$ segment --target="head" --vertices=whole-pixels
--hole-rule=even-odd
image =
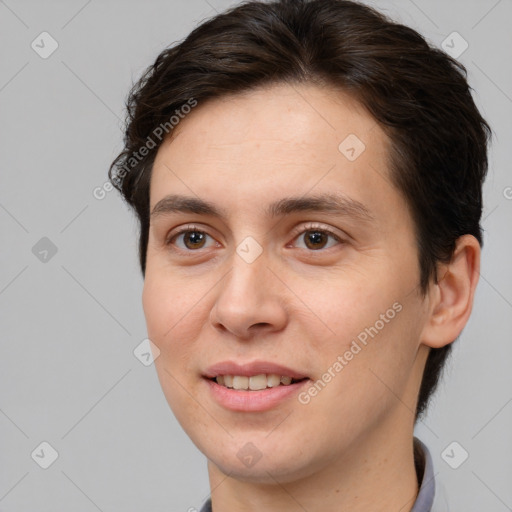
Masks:
[[[487,169],[487,145],[491,130],[474,105],[463,65],[427,43],[416,31],[390,20],[367,6],[346,0],[286,0],[270,3],[248,2],[219,15],[196,28],[183,42],[163,51],[134,86],[129,97],[125,147],[110,167],[110,178],[136,212],[140,223],[139,257],[144,280],[143,302],[149,337],[161,351],[155,363],[164,392],[177,417],[194,442],[214,461],[232,468],[225,454],[230,442],[254,441],[286,475],[297,456],[278,435],[266,436],[286,411],[293,415],[282,426],[290,443],[312,433],[328,438],[336,432],[340,449],[389,419],[408,416],[412,424],[424,414],[450,350],[469,317],[478,272],[481,235],[482,185]],[[208,402],[205,370],[215,361],[271,359],[295,368],[310,379],[301,404],[252,415],[250,430],[238,414]],[[298,455],[313,467],[332,452],[318,440]],[[318,208],[329,193],[342,202],[340,211]],[[187,196],[191,200],[178,203],[170,195]],[[291,197],[305,201],[281,201]],[[309,392],[318,380],[317,392]]]

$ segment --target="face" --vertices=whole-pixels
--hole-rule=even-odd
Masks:
[[[419,266],[413,224],[406,202],[390,181],[387,160],[389,139],[368,113],[343,92],[312,86],[277,85],[198,105],[175,129],[172,138],[161,145],[154,164],[150,190],[151,216],[143,299],[149,337],[161,352],[154,362],[164,394],[179,423],[217,471],[253,482],[291,481],[328,468],[366,440],[412,428],[414,408],[426,354],[420,340],[427,310],[419,292]]]

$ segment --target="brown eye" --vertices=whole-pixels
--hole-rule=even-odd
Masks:
[[[304,236],[305,242],[308,248],[313,249],[319,249],[323,248],[326,244],[328,240],[329,236],[325,233],[321,231],[315,230],[313,231],[307,231]]]
[[[196,250],[206,248],[207,238],[210,237],[206,232],[196,229],[184,228],[170,238],[165,244],[169,246],[176,246],[179,250],[191,252]]]
[[[190,231],[184,233],[184,238],[183,236],[184,244],[190,249],[197,249],[203,246],[205,242],[206,234],[202,232],[196,231]]]
[[[307,226],[307,230],[302,230],[297,238],[297,242],[301,241],[304,243],[303,248],[313,251],[317,251],[331,247],[337,243],[341,245],[343,241],[339,236],[329,230],[313,226]],[[333,244],[329,245],[329,239],[335,240]]]

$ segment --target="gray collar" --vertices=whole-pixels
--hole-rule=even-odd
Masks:
[[[432,507],[435,495],[435,482],[433,468],[433,464],[430,452],[426,445],[422,441],[415,437],[414,438],[414,452],[415,464],[417,468],[417,474],[421,475],[421,468],[424,467],[419,492],[411,512],[431,512]]]

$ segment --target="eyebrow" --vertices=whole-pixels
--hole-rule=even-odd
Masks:
[[[363,203],[341,194],[325,193],[304,197],[286,197],[270,204],[263,212],[267,217],[273,218],[297,212],[326,213],[332,213],[343,216],[351,217],[361,221],[368,222],[374,221],[375,217]],[[189,213],[216,217],[224,221],[229,217],[226,210],[200,198],[174,194],[166,196],[157,203],[151,213],[151,219],[173,213]]]

